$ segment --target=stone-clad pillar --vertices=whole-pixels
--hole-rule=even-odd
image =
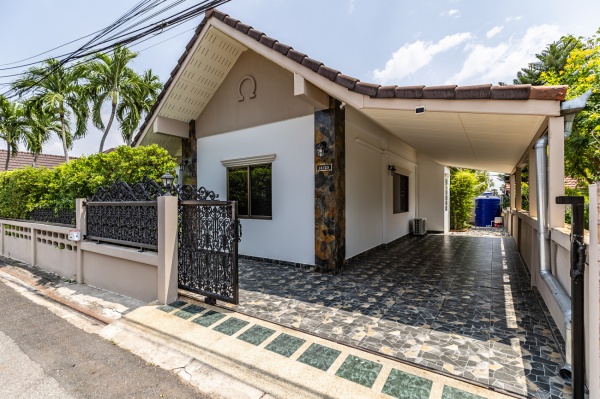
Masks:
[[[181,180],[183,184],[189,184],[197,187],[197,152],[196,127],[196,123],[194,119],[189,122],[189,138],[182,138],[182,164],[186,167],[179,172],[183,175]]]
[[[315,148],[324,142],[325,152],[322,158],[315,152],[315,264],[318,271],[336,274],[340,272],[345,258],[345,111],[338,100],[330,98],[328,109],[315,112]]]

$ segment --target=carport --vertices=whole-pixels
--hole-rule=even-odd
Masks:
[[[485,236],[443,235],[414,236],[351,262],[339,276],[315,273],[308,269],[251,260],[240,260],[240,305],[232,305],[236,311],[339,342],[444,373],[501,391],[529,397],[546,398],[570,397],[570,391],[558,374],[563,358],[564,343],[558,329],[537,290],[530,287],[531,278],[517,251],[513,240],[497,230]]]

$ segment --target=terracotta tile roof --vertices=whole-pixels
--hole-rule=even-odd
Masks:
[[[23,168],[27,166],[32,166],[33,162],[33,154],[28,152],[24,152],[20,151],[16,156],[11,156],[9,163],[9,170],[13,170]],[[47,154],[40,154],[38,157],[37,166],[40,167],[53,168],[65,162],[64,156],[51,155]],[[6,160],[7,152],[6,150],[0,150],[0,170],[4,170]],[[78,159],[75,157],[70,157],[71,160]]]
[[[459,100],[480,99],[505,100],[530,100],[528,99],[564,101],[568,86],[546,86],[516,85],[494,86],[490,84],[460,87],[455,85],[443,86],[382,86],[378,84],[361,82],[356,78],[345,75],[339,71],[326,66],[321,62],[313,59],[289,46],[282,43],[216,9],[211,9],[206,12],[205,17],[198,27],[172,72],[135,138],[133,143],[136,143],[165,94],[173,82],[174,77],[179,70],[205,25],[210,18],[215,18],[266,46],[282,54],[318,74],[352,91],[374,98],[431,99]]]

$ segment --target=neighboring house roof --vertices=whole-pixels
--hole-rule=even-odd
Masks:
[[[33,165],[33,153],[20,151],[15,157],[11,155],[9,163],[9,170],[13,170],[22,168]],[[47,154],[39,154],[37,162],[37,167],[53,168],[65,162],[64,156],[51,155]],[[4,170],[7,154],[7,150],[0,150],[0,170]],[[77,158],[70,157],[71,160]]]
[[[564,182],[565,187],[566,187],[574,189],[578,189],[581,187],[580,186],[577,180],[573,178],[569,177],[565,177]],[[505,182],[505,186],[506,190],[510,190],[510,184],[509,182]]]
[[[408,111],[415,101],[424,103],[439,100],[508,100],[500,107],[493,105],[479,107],[480,111],[465,110],[465,105],[454,106],[436,105],[430,108],[432,112],[464,113],[478,112],[490,116],[485,121],[490,126],[500,126],[500,122],[513,126],[520,125],[521,129],[513,133],[520,135],[522,141],[510,148],[505,147],[504,152],[512,152],[509,159],[504,159],[488,165],[497,167],[497,171],[509,172],[523,152],[522,146],[527,145],[537,132],[532,126],[541,124],[545,115],[559,116],[560,107],[552,104],[564,100],[568,86],[544,86],[516,85],[494,86],[490,84],[470,86],[386,86],[362,82],[322,63],[213,8],[208,11],[178,61],[156,102],[146,118],[134,140],[134,146],[143,143],[145,134],[152,129],[150,123],[157,115],[186,122],[197,117],[220,85],[241,52],[251,48],[286,68],[296,72],[330,95],[355,107],[418,150],[423,151],[429,143],[410,141],[410,131],[399,129],[409,114],[401,114]],[[459,166],[443,155],[448,153],[446,144],[446,150],[441,149],[428,155],[443,164],[481,169],[479,160],[485,151],[492,157],[494,153],[483,147],[469,150],[462,155],[471,159]],[[464,129],[453,140],[457,145],[470,146],[468,137],[483,121],[472,118],[468,127],[462,122],[456,121],[455,130]],[[211,57],[201,58],[214,40],[221,40],[225,45],[211,49]],[[215,27],[232,40],[223,39],[222,34],[209,32]],[[165,145],[174,145],[163,136],[154,140],[165,140]],[[208,42],[202,53],[197,52],[204,42]],[[505,120],[494,119],[494,115],[506,116]],[[492,130],[489,134],[500,135],[500,131]],[[187,104],[182,104],[180,99],[187,99]],[[206,81],[194,84],[199,78]],[[190,96],[195,96],[196,101],[192,101]],[[197,105],[194,111],[192,103]],[[505,132],[508,126],[503,126]]]
[[[569,177],[565,177],[565,187],[576,189],[580,188],[579,183],[576,179]]]

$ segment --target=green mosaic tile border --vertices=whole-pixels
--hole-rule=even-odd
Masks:
[[[214,310],[208,310],[204,307],[192,304],[186,307],[188,303],[184,301],[176,301],[170,304],[157,306],[156,309],[168,313],[179,310],[172,315],[208,328],[225,318],[226,320],[211,329],[227,335],[232,336],[250,324],[250,322],[242,320]],[[429,398],[433,382],[428,379],[395,369],[392,369],[381,391],[382,393],[397,399],[414,399]],[[382,370],[381,364],[349,354],[334,375],[364,386],[371,389]],[[296,360],[326,372],[340,356],[342,352],[313,342]],[[289,358],[307,341],[285,333],[281,333],[264,348],[270,351]],[[236,338],[253,345],[258,346],[273,335],[277,331],[257,324],[254,324]],[[486,399],[480,396],[444,384],[442,399]],[[199,314],[197,318],[191,319]]]
[[[382,368],[382,365],[362,358],[351,355],[349,355],[336,373],[336,375],[369,388],[372,387]]]
[[[306,341],[306,340],[283,333],[282,333],[264,348],[268,350],[286,357],[289,357],[295,353]]]
[[[483,397],[470,393],[466,392],[462,390],[445,385],[443,391],[442,395],[442,399],[486,399]]]
[[[246,326],[251,323],[234,317],[231,317],[215,327],[214,326],[214,330],[230,336],[233,335]]]
[[[238,339],[242,340],[251,344],[258,346],[268,338],[275,333],[275,330],[270,329],[259,325],[254,325],[239,336]]]
[[[341,353],[341,351],[333,349],[323,346],[319,344],[313,343],[298,359],[298,361],[308,365],[322,370],[327,371],[334,361],[338,358]]]
[[[406,399],[429,398],[433,381],[427,379],[394,369],[393,368],[381,392],[398,399]]]

